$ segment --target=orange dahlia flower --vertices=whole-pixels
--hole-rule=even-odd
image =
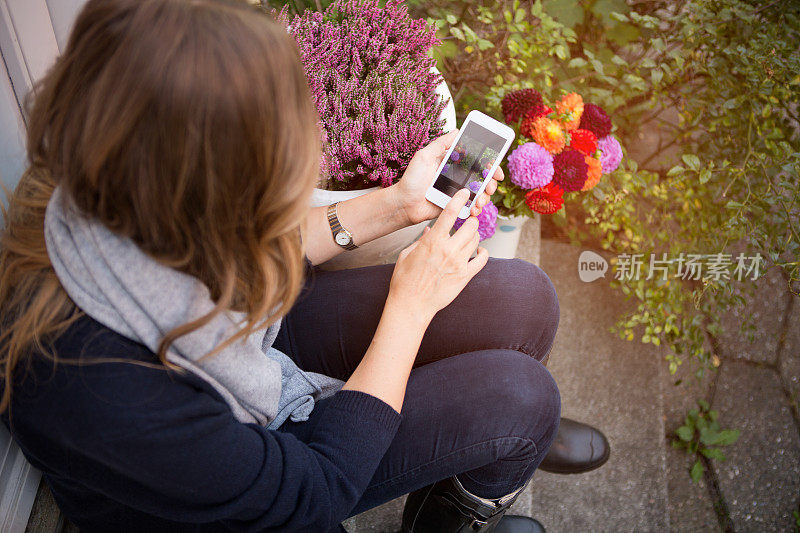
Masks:
[[[553,154],[559,153],[564,147],[566,143],[564,131],[559,123],[555,121],[542,116],[536,119],[533,124],[533,128],[532,137],[537,143]]]
[[[556,105],[556,110],[559,115],[566,115],[562,119],[562,123],[566,131],[570,131],[578,128],[584,108],[583,98],[575,92],[564,95]]]
[[[600,179],[602,174],[602,166],[600,161],[593,157],[585,156],[585,160],[588,166],[587,177],[584,185],[581,190],[584,191],[588,190],[596,186]]]

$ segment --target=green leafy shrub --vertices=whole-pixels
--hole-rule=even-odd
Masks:
[[[800,38],[800,5],[788,1],[763,3],[734,0],[688,0],[677,2],[637,2],[634,10],[620,0],[528,2],[509,1],[451,3],[439,1],[425,3],[425,14],[434,19],[446,44],[441,49],[440,68],[453,89],[460,110],[487,107],[499,118],[499,101],[508,90],[532,86],[552,100],[561,91],[578,91],[586,100],[603,106],[613,117],[621,143],[629,149],[622,166],[593,189],[593,195],[567,195],[566,209],[553,219],[574,242],[595,245],[618,254],[712,254],[739,251],[766,257],[768,267],[781,268],[787,280],[787,290],[798,291],[800,243],[800,137],[798,133],[798,109],[800,105],[800,58],[796,48]],[[616,328],[621,337],[670,347],[669,366],[673,374],[686,356],[700,362],[698,374],[716,361],[706,341],[720,332],[720,313],[742,302],[754,283],[705,276],[698,280],[642,279],[615,283],[636,304],[634,311],[621,318]]]

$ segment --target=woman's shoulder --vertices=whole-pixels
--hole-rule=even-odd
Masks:
[[[18,365],[11,396],[11,418],[15,425],[28,426],[29,430],[50,424],[60,425],[65,422],[75,428],[94,433],[100,425],[105,426],[105,437],[117,430],[129,431],[146,420],[153,421],[164,407],[177,404],[190,405],[198,402],[198,393],[202,391],[215,395],[201,380],[190,374],[169,369],[147,347],[119,334],[90,317],[84,315],[71,324],[69,328],[47,345],[46,353],[33,353],[27,363]]]
[[[34,358],[48,358],[52,354],[60,361],[71,364],[76,363],[96,363],[105,359],[111,359],[128,362],[137,361],[155,363],[159,362],[157,356],[144,345],[120,334],[86,314],[82,314],[63,332],[47,344],[46,354],[40,353],[34,354]]]

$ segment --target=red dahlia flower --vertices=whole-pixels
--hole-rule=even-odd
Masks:
[[[530,110],[538,105],[542,105],[542,97],[540,93],[534,89],[530,88],[513,91],[505,95],[501,102],[502,112],[507,123],[511,124],[515,124]]]
[[[597,151],[597,138],[594,133],[588,130],[576,129],[570,132],[570,139],[571,137],[570,147],[586,155],[592,156]]]
[[[529,208],[534,211],[541,214],[552,214],[558,211],[563,205],[563,195],[564,191],[557,185],[551,182],[545,186],[531,190],[526,193],[525,201]]]
[[[606,113],[601,107],[594,104],[585,104],[581,118],[579,128],[588,130],[593,132],[598,139],[604,137],[610,133],[612,125],[610,117]]]
[[[553,181],[566,192],[580,191],[585,184],[588,174],[588,165],[585,160],[585,156],[577,150],[571,149],[566,149],[554,157],[554,174]]]

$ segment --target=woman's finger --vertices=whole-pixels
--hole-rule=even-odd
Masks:
[[[483,193],[478,197],[477,197],[473,204],[471,208],[471,215],[478,216],[481,212],[483,208],[489,201],[489,196]]]
[[[411,244],[400,252],[398,256],[398,260],[401,260],[408,256],[418,245],[419,241],[419,239],[418,239]]]
[[[437,138],[427,145],[423,150],[430,150],[433,154],[437,162],[439,164],[450,147],[458,134],[458,130],[456,129]]]
[[[453,196],[435,222],[431,230],[431,236],[444,239],[448,238],[450,231],[455,223],[459,213],[469,199],[470,191],[466,189],[461,189]]]
[[[476,231],[468,241],[459,249],[457,253],[460,260],[465,261],[469,261],[469,259],[479,246],[480,242],[480,237],[479,232]]]
[[[468,279],[472,279],[486,264],[488,261],[488,251],[484,248],[479,246],[477,249],[477,255],[467,263],[467,273]]]
[[[469,216],[464,222],[456,231],[450,239],[451,244],[455,250],[459,250],[468,244],[473,238],[477,234],[478,222],[474,216]]]
[[[504,179],[504,173],[502,169],[503,168],[498,167],[493,176],[493,180],[497,182],[505,180]]]
[[[497,188],[497,180],[496,182],[493,178],[487,185],[485,189],[485,193],[489,196],[490,196],[496,192]]]

